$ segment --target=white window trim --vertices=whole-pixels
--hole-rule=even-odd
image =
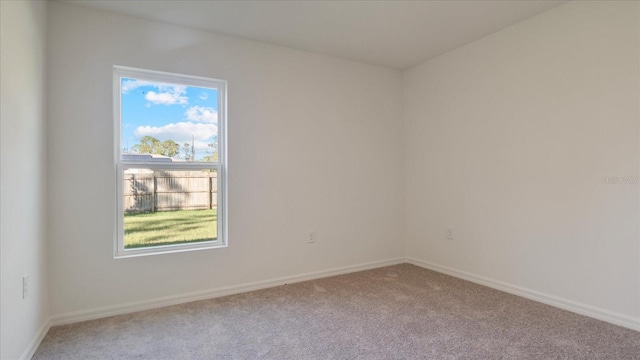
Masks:
[[[114,142],[114,166],[116,185],[116,234],[114,244],[114,258],[122,258],[208,249],[224,247],[228,246],[227,163],[227,111],[227,82],[222,80],[148,70],[119,66],[113,66]],[[123,77],[139,79],[156,82],[210,88],[218,89],[218,162],[154,163],[122,160],[121,127],[121,81]],[[146,248],[124,249],[124,240],[123,174],[127,168],[134,168],[186,170],[216,169],[218,185],[217,200],[217,240],[197,243],[155,246]]]

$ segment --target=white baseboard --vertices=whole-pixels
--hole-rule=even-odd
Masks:
[[[43,339],[48,332],[52,325],[51,320],[47,319],[38,330],[31,342],[29,344],[27,348],[20,357],[19,360],[29,360],[32,358]]]
[[[405,262],[431,270],[449,275],[492,288],[546,304],[617,325],[634,330],[640,331],[640,318],[637,318],[569,300],[540,292],[517,286],[491,279],[471,273],[443,266],[429,262],[409,257]]]
[[[98,308],[56,315],[40,329],[37,337],[21,359],[29,359],[50,327],[118,315],[153,309],[195,301],[208,299],[305,281],[404,263],[408,263],[469,281],[492,288],[556,307],[634,330],[640,331],[640,319],[592,306],[488,278],[471,273],[443,266],[414,258],[408,257],[378,261],[278,278],[197,292],[159,298],[151,300]]]
[[[147,310],[195,301],[208,299],[268,288],[288,284],[355,272],[404,263],[405,258],[395,258],[387,260],[371,262],[350,266],[336,268],[267,280],[220,288],[178,295],[159,298],[151,300],[93,309],[73,312],[56,315],[51,318],[51,325],[55,326],[90,320],[129,313]]]

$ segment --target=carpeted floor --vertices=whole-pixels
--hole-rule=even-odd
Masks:
[[[34,359],[640,359],[640,333],[407,264],[389,267],[164,308],[52,328],[36,352]]]

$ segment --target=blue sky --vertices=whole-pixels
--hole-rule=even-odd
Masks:
[[[180,156],[183,155],[182,148],[184,143],[192,144],[192,135],[194,140],[196,153],[195,159],[198,160],[209,154],[210,150],[208,144],[217,140],[218,128],[218,115],[217,90],[206,88],[168,84],[125,78],[121,78],[121,116],[122,120],[121,129],[121,147],[130,149],[139,142],[140,138],[146,135],[154,137],[162,141],[170,139],[176,141],[181,147]]]

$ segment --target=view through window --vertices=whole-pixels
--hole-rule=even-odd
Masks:
[[[116,167],[118,182],[118,232],[116,256],[199,249],[224,245],[224,123],[226,82],[218,80],[120,67],[114,67],[114,79],[117,144],[116,153]]]

